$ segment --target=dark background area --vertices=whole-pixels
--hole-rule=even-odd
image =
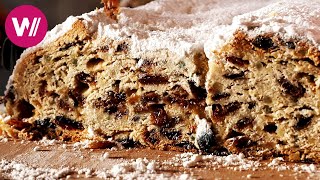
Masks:
[[[14,66],[16,61],[24,49],[18,47],[14,45],[6,38],[4,28],[4,24],[6,16],[9,12],[17,6],[26,4],[33,5],[39,8],[45,14],[48,21],[48,30],[52,29],[56,25],[63,22],[67,17],[72,15],[75,16],[88,12],[97,8],[103,7],[100,0],[0,0],[0,96],[2,96],[4,92],[6,84]],[[146,3],[152,0],[121,0],[121,6],[135,7]]]

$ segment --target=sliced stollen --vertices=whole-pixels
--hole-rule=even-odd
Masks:
[[[243,152],[250,155],[283,156],[292,161],[319,161],[320,153],[320,91],[319,87],[320,77],[320,6],[319,1],[295,1],[284,1],[276,3],[256,11],[235,17],[231,26],[220,30],[216,35],[205,44],[205,51],[209,59],[209,70],[206,85],[208,95],[206,100],[207,104],[206,110],[225,146],[231,152]]]
[[[37,46],[26,50],[18,61],[12,76],[8,84],[6,94],[6,105],[7,111],[13,118],[8,124],[20,131],[19,136],[30,139],[38,139],[44,137],[75,141],[85,138],[113,139],[128,147],[138,145],[148,146],[153,148],[181,150],[198,148],[208,150],[218,145],[210,123],[206,120],[205,107],[206,92],[205,87],[205,78],[208,68],[207,59],[204,53],[203,44],[209,36],[212,30],[222,25],[230,24],[234,16],[263,7],[273,1],[256,1],[240,0],[235,2],[230,0],[212,1],[159,0],[137,8],[122,8],[116,22],[106,16],[102,8],[77,17],[69,17],[66,21],[49,32],[43,42]]]

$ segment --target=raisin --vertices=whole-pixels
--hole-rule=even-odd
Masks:
[[[214,118],[218,118],[222,117],[226,115],[226,113],[223,106],[219,104],[213,104],[212,107],[213,116]]]
[[[240,136],[244,136],[245,135],[241,132],[238,132],[234,130],[232,130],[229,132],[228,133],[225,138],[226,139],[228,139]]]
[[[239,102],[232,102],[226,105],[225,106],[226,113],[231,113],[239,109],[240,109],[241,105],[241,103]]]
[[[118,142],[125,148],[132,148],[136,147],[140,145],[140,143],[135,141],[132,139],[126,138],[128,139],[121,139],[116,141]]]
[[[182,148],[187,150],[196,149],[196,148],[193,144],[188,141],[181,141],[181,142],[174,144],[174,146]]]
[[[248,105],[248,109],[252,109],[256,106],[256,102],[249,102]]]
[[[58,103],[58,107],[61,109],[68,111],[72,110],[72,109],[68,103],[63,100],[59,100]],[[77,106],[77,104],[73,104],[76,106]]]
[[[163,84],[168,83],[168,79],[169,78],[165,77],[158,75],[153,75],[143,74],[139,74],[138,81],[142,84]]]
[[[307,117],[300,115],[296,118],[297,122],[296,125],[293,127],[297,130],[301,130],[305,128],[309,125],[310,125],[312,118],[313,120],[313,115],[308,117]]]
[[[163,128],[162,128],[160,132],[161,132],[162,136],[163,135],[170,140],[178,140],[180,138],[181,134],[181,132],[176,130],[170,130]]]
[[[108,47],[110,46],[107,45],[103,46],[99,49],[104,52],[108,52],[110,48]]]
[[[82,124],[82,123],[76,121],[65,117],[63,116],[57,116],[54,121],[55,123],[56,124],[62,128],[68,130],[84,130],[84,128]]]
[[[239,149],[247,148],[252,146],[256,143],[254,142],[247,137],[243,136],[238,136],[233,138],[233,144],[232,142],[233,146],[234,146]]]
[[[217,118],[218,119],[227,115],[230,113],[231,113],[237,110],[241,107],[241,103],[239,102],[232,102],[228,104],[223,106],[219,104],[214,104],[212,105],[213,117]]]
[[[140,117],[138,116],[134,116],[131,120],[131,121],[138,122],[140,119]]]
[[[264,50],[267,50],[274,47],[274,44],[271,38],[267,37],[259,36],[255,38],[252,43],[255,47],[260,48]]]
[[[176,85],[169,92],[164,92],[162,96],[164,97],[164,101],[171,104],[175,103],[179,104],[179,105],[184,107],[188,105],[188,104],[187,100],[189,95],[187,91],[180,86]]]
[[[291,96],[296,99],[302,97],[306,91],[306,90],[299,82],[297,86],[294,85],[288,80],[283,77],[279,79],[278,82],[282,88],[283,88],[285,93]]]
[[[104,60],[100,58],[94,58],[90,59],[87,63],[87,67],[89,68],[92,68],[104,62]]]
[[[219,100],[230,97],[230,94],[228,93],[220,92],[222,93],[217,93],[211,98],[214,100]]]
[[[116,49],[116,53],[117,52],[127,51],[128,49],[128,44],[124,42],[124,43],[119,44]]]
[[[82,106],[84,103],[85,98],[82,96],[81,91],[80,89],[70,90],[69,89],[68,95],[73,101],[74,102],[73,106],[75,107]],[[67,105],[70,106],[65,102],[61,103],[63,104],[58,104],[62,106],[60,107],[67,109],[65,110],[70,109],[67,106]]]
[[[243,129],[249,126],[252,126],[253,124],[253,119],[251,118],[246,117],[244,118],[243,118],[237,121],[236,125],[235,123],[235,128],[239,130]]]
[[[19,130],[20,131],[24,129],[26,129],[32,126],[31,125],[31,124],[27,122],[24,122],[20,120],[15,119],[11,119],[6,123],[11,126],[15,129]]]
[[[249,61],[245,60],[244,60],[241,58],[236,57],[232,56],[230,57],[226,57],[226,61],[231,62],[231,63],[242,67],[249,64]]]
[[[215,135],[213,131],[211,129],[210,131],[206,131],[206,133],[202,133],[198,136],[196,137],[197,143],[199,147],[200,150],[206,152],[210,151],[212,147],[217,145],[217,143]]]
[[[269,124],[265,125],[263,130],[269,133],[275,133],[277,129],[277,127],[275,123],[267,123]]]
[[[200,87],[196,86],[194,81],[188,81],[188,83],[190,87],[192,94],[196,97],[194,98],[201,99],[205,99],[207,95],[207,93],[205,89],[205,88]]]
[[[142,98],[142,104],[153,103],[158,103],[160,98],[160,97],[157,93],[153,92],[147,92],[149,93],[145,93],[142,97],[141,100]]]
[[[246,74],[242,71],[238,73],[231,73],[225,74],[222,76],[228,79],[236,80],[239,79],[243,79],[245,75]]]
[[[290,49],[295,49],[295,43],[293,42],[286,42],[286,46]]]
[[[154,145],[154,144],[158,143],[160,139],[159,135],[155,129],[150,130],[152,131],[147,131],[145,134],[145,136],[146,140]]]
[[[227,149],[223,147],[220,147],[215,149],[211,152],[210,153],[211,155],[218,156],[226,156],[230,155],[230,153]]]
[[[76,81],[83,83],[87,83],[86,84],[90,83],[94,81],[94,78],[90,75],[83,72],[81,72],[75,76]]]
[[[107,96],[103,101],[102,98],[98,98],[98,100],[94,103],[96,107],[100,108],[101,106],[104,110],[104,111],[110,114],[112,114],[118,112],[122,114],[126,112],[125,101],[126,103],[126,94],[124,93],[116,93],[112,91],[107,92]]]
[[[23,99],[18,102],[17,109],[19,113],[18,117],[19,119],[28,118],[32,117],[34,114],[34,112],[33,112],[35,108],[34,107],[34,106],[30,104],[30,103]]]
[[[51,119],[45,119],[43,120],[36,120],[34,123],[35,126],[39,129],[51,128],[54,129],[56,128],[56,125],[49,120]]]
[[[164,106],[162,105],[156,104],[158,105],[154,105],[152,106],[153,112],[151,114],[152,122],[153,124],[161,127],[166,127],[170,125],[169,120],[169,119],[165,110],[164,111]]]

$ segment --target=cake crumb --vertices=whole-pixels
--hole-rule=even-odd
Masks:
[[[107,152],[105,152],[102,156],[100,160],[102,161],[108,158],[109,158],[110,154]]]
[[[37,152],[35,151],[40,151],[42,149],[38,146],[35,146],[33,149],[33,151]]]

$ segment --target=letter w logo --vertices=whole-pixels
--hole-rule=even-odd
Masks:
[[[23,18],[21,25],[19,25],[17,18],[12,18],[12,20],[16,33],[18,37],[22,37],[24,33],[25,29],[29,30],[29,34],[28,35],[29,37],[33,37],[36,36],[37,31],[41,20],[40,16],[39,18],[33,18],[32,24],[30,30],[29,29],[30,23],[28,18]]]

